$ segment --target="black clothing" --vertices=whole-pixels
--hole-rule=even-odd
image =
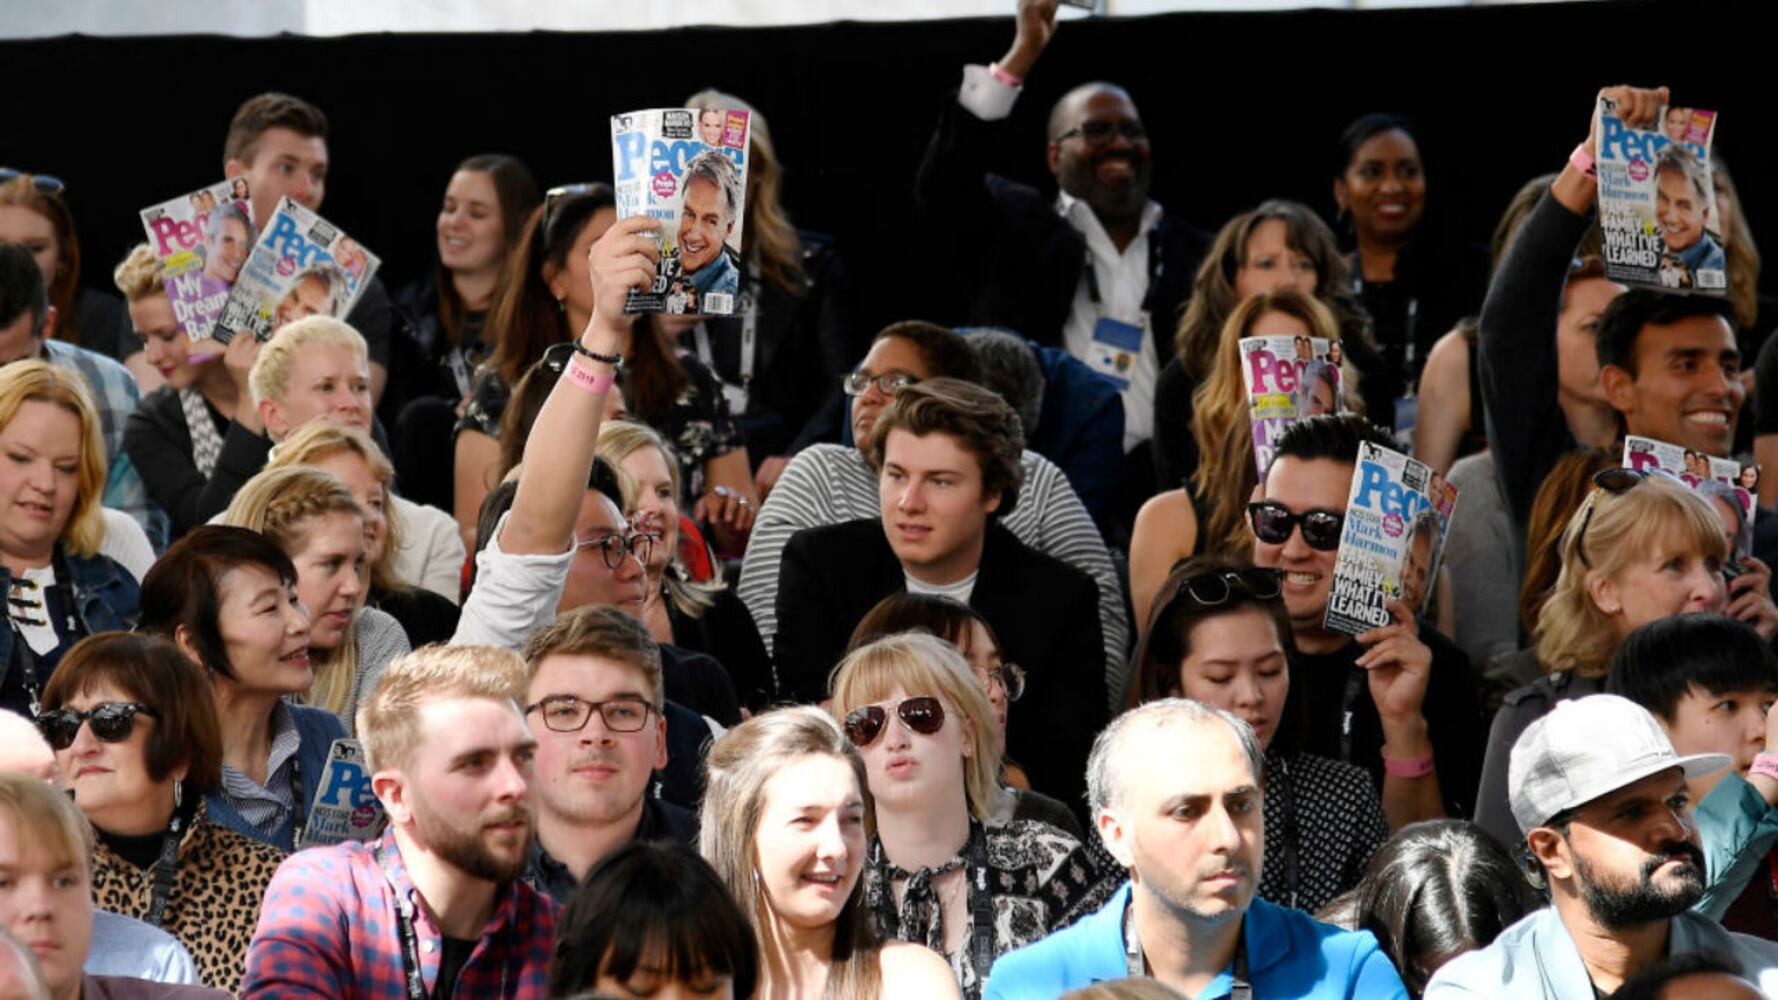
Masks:
[[[366,603],[394,617],[405,632],[413,649],[433,643],[449,643],[455,633],[460,617],[460,608],[446,597],[418,586],[394,590],[373,587]]]
[[[641,800],[642,806],[633,842],[674,841],[696,849],[698,835],[698,818],[695,812],[659,798],[646,791]],[[521,877],[534,888],[551,897],[558,905],[567,906],[578,884],[567,867],[550,855],[543,847],[540,840],[532,840],[531,862]]]
[[[121,362],[125,357],[143,350],[143,343],[135,333],[124,302],[115,294],[88,288],[79,288],[73,301],[74,321],[79,346]]]
[[[177,389],[164,385],[145,395],[125,421],[124,448],[142,479],[149,498],[168,514],[171,538],[177,539],[226,507],[241,479],[232,483],[203,475],[194,461],[192,437]],[[247,464],[240,456],[255,438],[206,401],[204,407],[223,442],[223,454],[227,456],[232,443],[237,461]],[[258,458],[254,471],[264,464],[264,449],[253,449]],[[222,467],[223,457],[218,455],[217,468]]]
[[[668,644],[660,644],[665,695],[668,699],[700,714],[708,716],[724,727],[733,727],[741,722],[739,704],[732,681],[722,664],[709,655]]]
[[[1475,313],[1488,288],[1489,257],[1485,247],[1465,241],[1443,241],[1435,237],[1418,239],[1398,254],[1394,279],[1386,282],[1357,281],[1358,298],[1372,319],[1372,336],[1386,364],[1381,370],[1363,372],[1367,382],[1377,382],[1376,393],[1395,397],[1417,382],[1430,348],[1463,318]],[[1390,427],[1394,415],[1371,413],[1372,421]],[[1354,253],[1353,274],[1361,274],[1361,266]],[[1367,400],[1373,392],[1367,387]]]
[[[696,618],[686,614],[669,598],[666,605],[672,628],[674,646],[719,658],[731,680],[740,704],[756,712],[770,704],[772,688],[771,660],[750,613],[730,587],[713,595],[714,604]]]

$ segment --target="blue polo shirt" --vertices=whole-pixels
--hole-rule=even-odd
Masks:
[[[1245,914],[1244,939],[1254,997],[1268,1000],[1311,998],[1330,1000],[1406,1000],[1408,994],[1395,968],[1369,932],[1343,930],[1316,921],[1304,913],[1254,898]],[[1133,891],[1127,882],[1103,909],[1044,939],[1000,957],[992,967],[983,1000],[1051,1000],[1070,989],[1129,976],[1122,921]],[[1226,969],[1193,1000],[1213,1000],[1231,995],[1232,969]]]

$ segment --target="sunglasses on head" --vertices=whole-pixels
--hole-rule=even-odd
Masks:
[[[1607,467],[1596,473],[1592,481],[1597,490],[1614,496],[1622,495],[1653,476],[1663,476],[1682,482],[1666,470],[1657,468],[1647,471],[1625,467]],[[1597,505],[1597,492],[1588,498],[1585,511],[1575,536],[1576,554],[1584,567],[1592,568],[1584,547],[1585,535]]]
[[[60,195],[66,188],[65,182],[59,178],[48,175],[36,174],[27,174],[12,167],[0,167],[0,185],[21,177],[27,177],[32,187],[40,193],[46,195]]]
[[[62,708],[40,714],[35,721],[40,731],[53,750],[62,751],[72,745],[83,722],[90,723],[94,737],[102,742],[115,743],[128,739],[133,731],[135,718],[139,714],[158,718],[158,713],[149,706],[132,702],[103,702],[85,711]]]
[[[1174,592],[1174,598],[1184,596],[1204,608],[1216,607],[1227,603],[1238,594],[1261,601],[1276,600],[1281,593],[1282,571],[1274,568],[1253,567],[1239,570],[1216,570],[1182,578]]]
[[[1344,517],[1343,513],[1321,509],[1314,509],[1298,514],[1278,503],[1271,501],[1250,502],[1247,509],[1254,534],[1263,543],[1277,545],[1285,544],[1300,523],[1304,540],[1311,548],[1322,551],[1337,551],[1342,532]]]
[[[945,720],[944,708],[937,698],[929,696],[918,696],[904,699],[893,709],[901,722],[913,731],[922,735],[933,735],[943,728]],[[888,713],[882,706],[872,705],[853,710],[845,718],[844,729],[851,742],[860,749],[867,747],[879,737],[888,721]]]
[[[595,192],[604,185],[595,182],[583,182],[550,188],[544,196],[544,209],[538,230],[539,238],[547,242],[563,206],[567,200],[578,198]]]

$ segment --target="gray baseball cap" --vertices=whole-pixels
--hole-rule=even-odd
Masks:
[[[1662,771],[1678,766],[1688,779],[1731,768],[1734,760],[1726,754],[1677,755],[1664,731],[1648,710],[1621,696],[1601,694],[1561,702],[1525,729],[1511,749],[1508,779],[1510,808],[1522,832],[1529,832],[1562,811],[1574,808]]]

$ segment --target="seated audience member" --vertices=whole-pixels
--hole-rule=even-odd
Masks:
[[[868,455],[878,415],[904,387],[937,377],[974,381],[980,378],[978,363],[963,337],[933,324],[909,320],[882,329],[862,363],[844,381],[852,400],[850,423],[855,445],[815,444],[798,453],[784,471],[755,524],[737,588],[770,652],[776,648],[778,571],[786,544],[797,531],[882,515],[879,476]],[[1098,529],[1057,466],[1027,449],[1019,454],[1020,504],[1004,514],[1002,526],[1026,546],[1089,574],[1098,587],[1098,613],[1108,685],[1121,681],[1127,657],[1128,634],[1121,585]],[[822,679],[843,645],[843,640],[820,670]],[[779,677],[779,696],[795,697]]]
[[[103,495],[103,504],[130,516],[153,538],[165,538],[165,528],[153,511],[144,483],[124,446],[125,422],[138,405],[139,391],[132,375],[114,360],[64,341],[46,338],[57,316],[37,264],[26,247],[0,239],[0,366],[38,359],[72,375],[88,393],[98,440],[100,469],[105,476],[94,485]],[[4,217],[4,203],[0,198],[0,218]]]
[[[620,846],[594,868],[558,917],[557,940],[549,974],[549,996],[576,997],[595,994],[622,997],[682,996],[753,997],[761,954],[752,926],[713,869],[691,848],[680,844],[639,841]]]
[[[1663,474],[1645,475],[1613,466],[1595,476],[1593,491],[1571,517],[1560,541],[1560,571],[1538,614],[1534,635],[1537,660],[1545,676],[1509,693],[1491,725],[1475,814],[1477,824],[1506,843],[1514,840],[1507,792],[1508,756],[1521,731],[1558,701],[1601,692],[1613,650],[1635,629],[1654,620],[1688,612],[1729,609],[1722,570],[1729,552],[1721,519],[1709,503],[1677,479]],[[1757,616],[1758,628],[1769,636],[1778,625],[1764,583],[1748,596],[1765,607],[1736,609]]]
[[[1293,635],[1292,675],[1299,694],[1309,707],[1301,750],[1364,767],[1380,789],[1389,774],[1411,781],[1412,795],[1385,804],[1393,828],[1418,819],[1470,815],[1480,770],[1484,728],[1465,658],[1442,634],[1418,624],[1411,609],[1397,601],[1390,604],[1393,624],[1353,637],[1323,627],[1350,486],[1362,441],[1392,447],[1390,434],[1359,416],[1313,417],[1289,426],[1281,436],[1262,484],[1262,499],[1248,506],[1254,536],[1253,563],[1284,571],[1282,592]]]
[[[1238,342],[1248,336],[1282,335],[1319,338],[1341,343],[1335,314],[1316,299],[1288,287],[1250,294],[1230,314],[1208,374],[1193,393],[1193,413],[1190,432],[1195,442],[1196,466],[1182,488],[1161,493],[1144,503],[1136,518],[1130,553],[1130,595],[1139,635],[1161,582],[1178,561],[1197,555],[1241,555],[1252,545],[1246,510],[1258,481],[1246,371],[1249,362]]]
[[[219,785],[222,748],[214,706],[200,674],[170,641],[153,636],[109,632],[84,640],[71,651],[46,689],[38,725],[56,753],[63,784],[98,835],[92,858],[92,889],[96,905],[170,931],[190,949],[204,985],[238,994],[251,928],[240,916],[256,912],[283,852],[211,821],[205,807],[206,796]]]
[[[395,304],[407,320],[394,333],[389,381],[379,403],[379,416],[391,432],[392,459],[399,468],[405,490],[423,502],[447,510],[453,501],[450,463],[439,461],[438,450],[448,444],[458,406],[470,398],[474,375],[487,356],[490,344],[483,331],[510,255],[521,240],[525,224],[542,199],[530,171],[514,156],[482,153],[462,160],[450,175],[435,224],[437,265],[434,271],[395,293]]]
[[[474,529],[484,496],[500,481],[496,465],[500,452],[502,419],[512,393],[521,379],[552,345],[573,340],[576,330],[586,330],[594,312],[593,285],[579,269],[591,247],[611,229],[616,218],[615,196],[609,185],[596,182],[553,189],[530,217],[519,240],[510,253],[491,305],[485,329],[490,345],[488,358],[476,373],[468,401],[454,427],[454,513],[466,545],[475,547]],[[619,319],[626,331],[633,317]]]
[[[639,622],[617,608],[592,606],[568,612],[530,638],[524,650],[530,677],[524,697],[524,718],[538,742],[536,757],[536,837],[525,876],[529,883],[563,905],[598,861],[633,841],[672,840],[692,846],[697,838],[696,814],[651,794],[651,774],[667,764],[669,743],[659,650]]]
[[[836,440],[842,399],[838,383],[867,347],[857,323],[846,267],[831,237],[794,227],[779,197],[783,169],[766,118],[746,101],[711,89],[691,95],[686,106],[708,110],[741,110],[749,113],[746,192],[742,233],[740,310],[733,317],[707,317],[680,335],[680,343],[719,379],[749,456],[756,462],[755,495],[763,499],[790,458],[811,442]]]
[[[1101,906],[1116,884],[1076,836],[1040,820],[989,821],[1000,763],[992,707],[959,651],[936,636],[911,633],[885,637],[851,651],[835,670],[830,708],[863,758],[875,811],[875,828],[867,852],[864,898],[881,937],[922,943],[945,957],[965,997],[979,997],[995,957],[1037,940]]]
[[[1370,931],[1399,971],[1411,997],[1420,996],[1433,972],[1456,956],[1489,945],[1501,931],[1544,903],[1530,889],[1508,849],[1470,823],[1447,819],[1410,823],[1383,844],[1373,855],[1359,884],[1318,914],[1318,918],[1349,929]]]
[[[874,929],[862,879],[873,810],[863,757],[826,712],[813,707],[789,707],[765,712],[724,733],[711,748],[707,763],[708,787],[699,812],[700,850],[753,925],[761,949],[756,996],[922,996],[941,1000],[960,996],[949,966],[922,944],[880,940]]]
[[[328,121],[321,109],[297,97],[273,91],[249,98],[237,108],[226,135],[223,152],[224,177],[247,180],[255,231],[264,229],[284,196],[313,211],[320,212],[329,172]],[[357,302],[343,319],[366,340],[368,390],[372,403],[381,397],[388,374],[393,331],[400,319],[379,276],[364,282]]]
[[[1155,389],[1155,461],[1158,485],[1163,492],[1190,485],[1201,457],[1193,431],[1194,391],[1209,379],[1223,352],[1223,332],[1234,309],[1256,295],[1289,289],[1313,298],[1337,318],[1338,337],[1357,369],[1366,374],[1378,370],[1382,358],[1369,349],[1369,320],[1353,296],[1349,266],[1328,226],[1308,205],[1273,198],[1225,223],[1196,272],[1190,296],[1173,337],[1178,356],[1162,368]],[[1374,412],[1392,405],[1391,398],[1364,396],[1366,410]],[[1370,381],[1359,386],[1368,393]]]
[[[1149,137],[1130,93],[1114,82],[1085,82],[1067,91],[1051,108],[1047,128],[1047,163],[1059,189],[1055,196],[990,172],[990,151],[1007,141],[1005,125],[1029,75],[1057,29],[1054,3],[1021,4],[1012,45],[997,63],[965,66],[956,102],[947,102],[916,176],[916,201],[929,229],[976,234],[967,248],[939,237],[927,245],[953,248],[938,262],[959,288],[972,290],[962,307],[973,324],[1007,327],[1046,345],[1062,347],[1119,385],[1125,406],[1125,453],[1153,437],[1156,374],[1173,352],[1151,332],[1177,316],[1206,243],[1203,234],[1149,198],[1152,167]],[[1128,340],[1106,333],[1110,320]]]
[[[172,935],[142,921],[97,908],[93,912],[92,944],[84,969],[90,975],[122,976],[178,984],[194,984],[199,981],[191,954]],[[10,711],[0,710],[0,772],[13,772],[60,786],[61,776],[55,753],[34,722]]]
[[[448,640],[459,620],[458,599],[462,559],[449,574],[446,558],[425,559],[422,551],[429,547],[437,551],[461,549],[461,541],[449,516],[429,507],[424,510],[443,519],[441,523],[414,523],[405,516],[414,505],[392,494],[393,469],[373,440],[362,431],[325,422],[313,422],[302,427],[274,449],[266,469],[305,465],[331,474],[350,490],[364,518],[366,603],[396,618],[414,646]],[[403,574],[423,567],[431,578],[422,583],[411,581]],[[414,532],[431,536],[410,544]]]
[[[89,973],[83,968],[92,947],[95,912],[92,896],[92,832],[73,803],[52,786],[24,774],[0,773],[0,870],[6,873],[6,890],[0,893],[0,928],[11,933],[42,966],[37,970],[48,991],[18,993],[0,972],[0,996],[48,997],[52,1000],[154,1000],[158,998],[224,998],[231,995],[211,988]],[[0,968],[11,958],[9,942],[0,941]]]
[[[1650,622],[1629,634],[1613,656],[1605,689],[1637,703],[1653,715],[1679,754],[1719,752],[1732,758],[1734,767],[1690,783],[1706,864],[1706,892],[1695,910],[1720,921],[1725,928],[1769,939],[1778,938],[1778,905],[1774,905],[1767,860],[1778,840],[1778,782],[1770,772],[1778,770],[1778,757],[1767,759],[1767,747],[1778,748],[1778,733],[1768,733],[1778,720],[1770,711],[1778,696],[1778,661],[1767,642],[1749,627],[1719,614],[1683,614]]]
[[[296,569],[296,595],[309,615],[309,663],[315,681],[297,700],[324,709],[344,721],[354,717],[357,706],[386,665],[412,648],[404,631],[394,617],[373,608],[361,607],[365,557],[365,517],[349,490],[333,475],[310,466],[290,466],[262,471],[241,488],[223,515],[223,524],[259,532],[280,547]]]
[[[769,701],[772,688],[771,662],[749,612],[725,581],[716,577],[707,582],[696,582],[686,567],[684,519],[680,513],[681,473],[673,452],[656,430],[645,425],[622,420],[603,423],[598,436],[598,454],[616,470],[627,495],[623,510],[638,529],[658,536],[648,551],[645,603],[641,615],[655,641],[718,658],[729,673],[744,704],[757,709]],[[698,553],[718,571],[721,564],[707,558],[707,553]],[[690,540],[697,546],[705,545],[700,535]]]
[[[393,663],[359,711],[358,730],[362,735],[373,788],[390,819],[388,830],[373,843],[350,842],[298,852],[282,864],[272,880],[248,955],[244,995],[400,996],[399,983],[417,978],[424,996],[506,996],[542,1000],[555,931],[555,904],[520,878],[526,867],[533,830],[533,758],[538,743],[527,730],[517,700],[523,693],[525,665],[516,653],[486,647],[433,645]]]
[[[1160,587],[1156,610],[1137,650],[1129,707],[1164,698],[1182,697],[1235,714],[1250,726],[1265,754],[1263,807],[1266,814],[1266,864],[1260,874],[1258,894],[1271,902],[1312,913],[1358,882],[1368,858],[1390,833],[1382,803],[1398,804],[1414,798],[1414,778],[1385,774],[1381,801],[1368,773],[1355,765],[1300,751],[1305,700],[1292,692],[1290,661],[1293,646],[1288,615],[1281,597],[1282,573],[1241,563],[1200,556],[1179,566]]]
[[[775,654],[780,697],[809,702],[823,699],[830,667],[840,659],[855,624],[883,597],[901,591],[936,593],[968,603],[994,624],[1005,654],[1025,668],[1027,695],[1012,711],[1009,751],[1022,763],[1036,789],[1067,802],[1078,801],[1087,749],[1104,716],[1093,700],[1103,695],[1095,586],[1086,573],[1026,546],[998,522],[999,514],[1032,499],[1020,490],[1022,440],[1016,415],[998,396],[970,382],[936,379],[903,388],[876,419],[868,450],[872,467],[880,469],[878,516],[798,532],[784,548],[776,597],[779,630]]]
[[[1509,926],[1488,946],[1443,964],[1426,988],[1428,999],[1472,995],[1565,998],[1612,994],[1626,980],[1662,958],[1716,949],[1732,956],[1740,974],[1757,980],[1768,995],[1778,988],[1778,944],[1730,932],[1690,909],[1704,892],[1704,861],[1690,813],[1692,801],[1686,780],[1731,767],[1731,758],[1716,753],[1679,756],[1647,710],[1619,696],[1595,695],[1560,703],[1524,730],[1513,747],[1509,783],[1513,814],[1523,836],[1514,842],[1528,855],[1524,863],[1547,887],[1552,903]]]
[[[1337,214],[1353,240],[1349,261],[1358,301],[1371,320],[1373,339],[1385,363],[1382,370],[1365,373],[1376,395],[1408,403],[1396,414],[1372,411],[1372,420],[1401,434],[1413,430],[1412,398],[1426,358],[1435,341],[1465,316],[1473,314],[1487,289],[1487,250],[1438,224],[1436,215],[1428,212],[1427,171],[1415,133],[1418,129],[1400,115],[1370,112],[1354,120],[1340,134],[1332,186]]]
[[[286,698],[308,693],[316,679],[310,659],[310,618],[297,593],[297,573],[288,555],[257,531],[206,525],[170,546],[144,582],[141,629],[174,641],[184,655],[207,675],[217,715],[222,750],[221,785],[207,794],[206,810],[210,820],[285,851],[295,850],[322,794],[320,783],[332,741],[348,737],[342,722],[326,709],[290,703]]]
[[[1003,824],[1018,819],[1040,820],[1082,839],[1080,819],[1060,801],[1030,789],[1024,771],[1005,757],[1005,738],[1009,706],[1023,695],[1025,684],[1024,668],[1003,660],[999,640],[986,620],[969,605],[942,595],[904,592],[885,597],[862,618],[850,637],[847,653],[889,635],[915,631],[929,632],[958,648],[989,699],[995,718],[996,748],[1001,757],[986,822]]]
[[[46,338],[121,362],[131,374],[152,374],[143,363],[141,347],[129,333],[128,317],[117,297],[81,284],[82,253],[73,216],[63,196],[66,187],[59,177],[24,173],[10,167],[0,167],[0,243],[20,244],[29,251],[47,289],[54,316],[43,331]]]
[[[992,998],[1050,998],[1087,983],[1129,976],[1149,976],[1188,996],[1220,997],[1236,982],[1247,983],[1255,996],[1406,997],[1399,976],[1369,933],[1339,930],[1255,896],[1264,856],[1263,757],[1253,731],[1233,714],[1182,699],[1166,699],[1143,705],[1116,718],[1095,741],[1088,773],[1095,830],[1131,877],[1104,908],[1062,931],[996,961],[985,996]]]
[[[1115,386],[1065,350],[1040,345],[1006,329],[984,328],[964,331],[981,367],[981,384],[998,393],[1019,413],[1029,449],[1047,458],[1063,471],[1088,513],[1098,518],[1114,495],[1124,470],[1121,447],[1124,419],[1122,397]]]
[[[0,514],[0,579],[6,588],[5,625],[0,631],[0,707],[24,713],[38,704],[61,656],[81,637],[103,631],[128,629],[136,617],[140,589],[134,576],[101,551],[107,528],[99,501],[106,475],[97,417],[86,387],[77,374],[42,361],[20,361],[0,367],[0,448],[4,448],[15,484],[8,489],[14,498]]]
[[[1707,997],[1711,1000],[1758,1000],[1765,995],[1740,975],[1740,966],[1730,957],[1706,950],[1677,956],[1656,963],[1629,980],[1612,995],[1612,1000],[1686,1000],[1690,998]]]
[[[520,465],[534,423],[544,403],[576,353],[572,341],[549,346],[539,360],[526,370],[514,386],[498,426],[498,460],[494,468],[501,483],[505,483]],[[627,419],[621,391],[607,393],[603,400],[602,422]],[[616,373],[616,384],[621,385],[624,373],[619,369]],[[482,512],[488,509],[488,501],[484,498]]]

